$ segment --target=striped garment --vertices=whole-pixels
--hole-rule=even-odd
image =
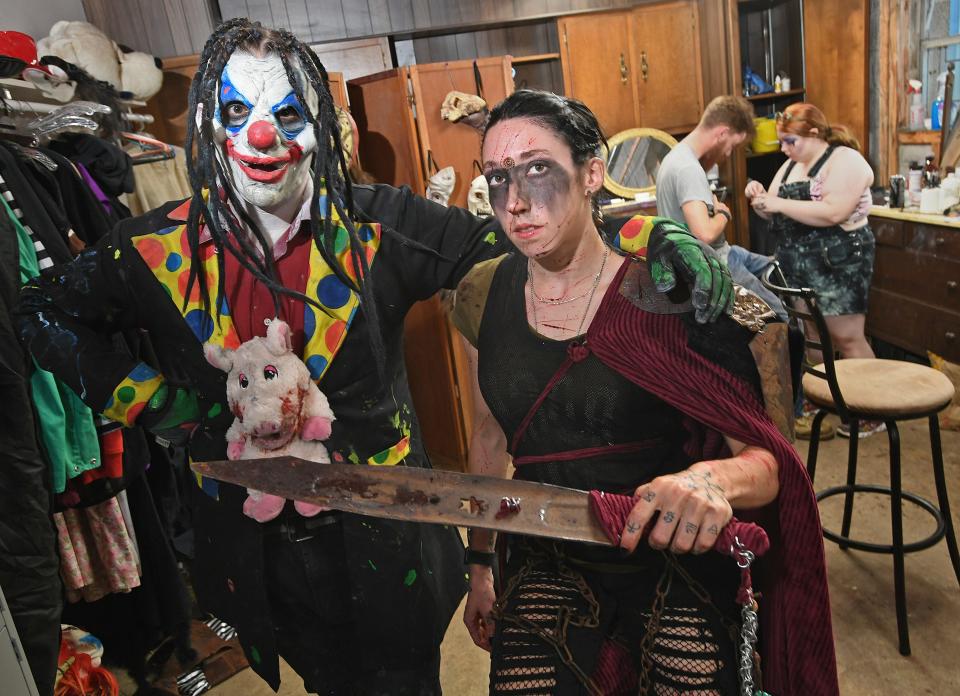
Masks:
[[[34,246],[40,271],[52,267],[54,263],[45,247],[24,218],[23,213],[2,176],[0,176],[0,193],[7,202],[16,217],[28,234]]]

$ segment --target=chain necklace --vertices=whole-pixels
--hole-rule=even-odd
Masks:
[[[594,279],[592,286],[589,291],[576,298],[565,300],[561,302],[551,301],[547,301],[544,303],[553,304],[564,304],[583,297],[589,296],[577,329],[573,336],[580,336],[584,324],[595,293],[598,287],[609,255],[610,247],[604,244],[604,254],[600,269]],[[528,259],[528,272],[530,291],[530,300],[534,324],[534,329],[539,332],[539,324],[536,306],[537,304],[536,299],[540,299],[536,294],[533,285],[533,280],[532,271],[533,261]]]
[[[541,297],[535,289],[532,269],[533,264],[531,259],[528,263],[528,274],[530,281],[531,291],[535,299],[541,303],[553,306],[567,304],[582,299],[592,292],[593,288],[589,288],[581,294],[570,298],[550,299]],[[603,271],[603,263],[605,263],[609,247],[605,247],[605,253],[601,267],[594,281],[594,289]]]

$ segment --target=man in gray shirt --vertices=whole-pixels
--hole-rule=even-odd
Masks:
[[[656,194],[658,214],[686,223],[695,236],[712,246],[728,265],[733,281],[758,295],[784,319],[786,314],[778,298],[764,287],[758,277],[771,262],[770,258],[727,243],[724,231],[731,218],[730,209],[715,197],[708,182],[706,171],[725,161],[733,151],[755,133],[753,106],[745,98],[733,96],[720,96],[709,103],[697,127],[667,154],[661,164],[657,175]]]

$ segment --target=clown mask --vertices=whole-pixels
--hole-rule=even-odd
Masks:
[[[214,123],[215,130],[232,184],[243,200],[270,213],[302,196],[310,173],[311,158],[317,146],[316,138],[303,106],[297,98],[279,56],[275,52],[258,57],[239,49],[229,59],[221,75]],[[298,64],[293,62],[294,72],[314,114],[318,111],[318,99]]]

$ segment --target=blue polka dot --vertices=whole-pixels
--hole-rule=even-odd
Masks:
[[[128,377],[135,382],[144,382],[157,376],[157,372],[145,364],[139,364],[129,373]]]
[[[167,270],[172,272],[178,270],[182,265],[183,260],[181,255],[175,252],[170,254],[167,258],[165,263]]]
[[[159,230],[154,234],[161,235],[165,235],[170,233],[179,228],[181,226],[175,225]]]
[[[318,355],[314,355],[307,359],[306,363],[312,379],[318,379],[322,374],[327,365],[328,361],[326,357]]]
[[[366,242],[371,240],[374,236],[374,231],[370,225],[362,225],[358,231],[360,237],[362,241]]]
[[[331,274],[325,277],[319,284],[317,294],[321,303],[327,307],[332,309],[336,309],[345,305],[350,296],[350,290],[336,276]]]
[[[308,343],[312,338],[316,329],[316,320],[314,312],[310,306],[306,306],[304,314],[304,324],[305,342]]]
[[[201,342],[207,341],[213,333],[214,325],[212,318],[209,314],[201,309],[194,309],[185,316],[185,320],[193,332]]]

